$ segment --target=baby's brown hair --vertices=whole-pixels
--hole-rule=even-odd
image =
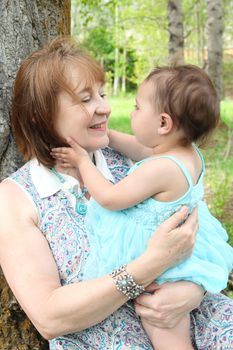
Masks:
[[[159,113],[168,113],[176,126],[183,129],[185,136],[184,143],[188,144],[192,142],[196,142],[200,145],[203,145],[206,141],[212,130],[217,126],[219,119],[219,103],[216,91],[208,75],[199,67],[192,65],[181,65],[172,67],[166,66],[158,67],[152,70],[145,80],[153,82],[155,86],[153,98],[155,104],[158,109]]]

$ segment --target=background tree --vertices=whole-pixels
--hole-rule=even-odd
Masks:
[[[28,0],[1,0],[0,5],[0,179],[4,178],[21,164],[21,160],[17,152],[15,144],[11,133],[10,120],[10,108],[11,102],[12,86],[16,73],[21,61],[29,54],[50,39],[60,34],[70,34],[70,0],[36,0],[32,1]],[[0,349],[9,350],[41,350],[48,349],[47,342],[42,339],[20,308],[11,293],[1,272],[0,273],[0,298],[1,302],[0,317]]]
[[[222,0],[206,0],[207,12],[207,19],[208,17],[207,26],[208,37],[207,44],[208,56],[207,67],[208,73],[212,80],[214,84],[218,94],[219,100],[221,100],[223,96],[222,77],[222,68],[223,46],[223,4]]]
[[[168,9],[168,21],[169,41],[168,45],[169,57],[169,64],[173,65],[177,65],[185,63],[184,62],[184,40],[182,10],[182,1],[180,0],[169,0],[167,5]]]

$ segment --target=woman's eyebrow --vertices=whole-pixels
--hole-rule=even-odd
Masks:
[[[78,90],[78,86],[75,90],[74,88],[74,92],[79,93],[77,94],[87,93],[85,92],[91,93],[92,91],[93,90],[89,87],[86,87],[79,91]]]

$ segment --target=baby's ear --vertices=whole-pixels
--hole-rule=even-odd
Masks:
[[[171,117],[167,113],[163,113],[159,115],[159,124],[158,131],[159,135],[165,135],[171,132],[173,125],[173,121]]]

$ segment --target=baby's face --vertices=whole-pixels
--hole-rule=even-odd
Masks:
[[[131,126],[134,133],[138,141],[145,146],[151,148],[155,147],[158,139],[158,128],[160,124],[160,116],[154,103],[154,92],[155,88],[153,83],[150,81],[144,81],[139,87],[136,98],[136,103],[134,111],[131,114]]]

